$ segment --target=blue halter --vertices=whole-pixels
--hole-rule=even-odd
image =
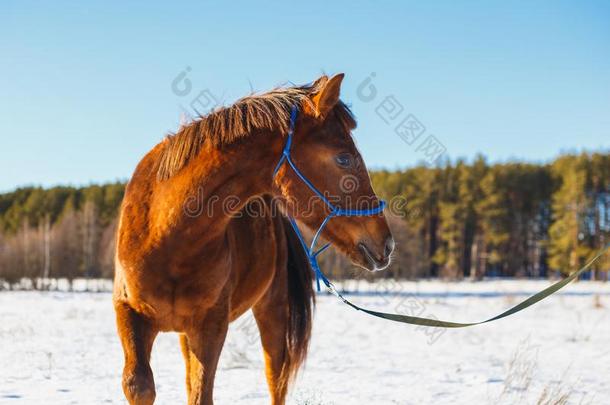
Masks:
[[[331,283],[321,270],[317,260],[317,256],[329,247],[331,243],[327,243],[317,250],[315,249],[316,243],[323,230],[331,218],[343,216],[345,217],[354,216],[369,216],[379,214],[384,210],[386,204],[382,199],[376,208],[366,209],[343,209],[335,206],[309,181],[297,167],[293,161],[290,154],[296,119],[298,110],[294,105],[291,111],[289,131],[287,135],[287,139],[280,159],[273,173],[274,178],[283,164],[287,162],[292,169],[311,191],[318,196],[331,211],[321,224],[315,233],[310,246],[308,247],[294,219],[289,216],[289,220],[307,255],[311,266],[315,273],[316,279],[317,290],[320,291],[320,279],[332,293],[334,290]]]

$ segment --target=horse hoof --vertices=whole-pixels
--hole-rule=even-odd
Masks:
[[[132,373],[123,377],[123,389],[126,397],[131,405],[153,405],[156,395],[154,384],[154,382],[151,376],[134,373]]]

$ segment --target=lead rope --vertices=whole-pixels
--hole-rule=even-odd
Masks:
[[[344,216],[369,216],[381,213],[385,207],[385,202],[381,200],[378,207],[372,209],[360,210],[343,209],[336,207],[307,179],[293,162],[290,153],[298,109],[294,105],[291,111],[289,131],[282,155],[273,173],[273,178],[286,161],[300,179],[320,198],[331,211],[315,233],[310,246],[308,247],[294,219],[289,216],[289,220],[308,258],[311,267],[315,274],[317,290],[319,293],[321,280],[329,292],[346,304],[355,309],[376,317],[402,323],[431,327],[454,328],[462,328],[486,323],[501,319],[525,309],[553,294],[574,280],[586,271],[610,248],[610,244],[608,244],[582,268],[564,279],[557,282],[498,315],[483,321],[471,323],[461,323],[390,313],[380,312],[362,308],[343,297],[322,271],[317,260],[318,255],[329,247],[331,243],[327,243],[317,250],[315,249],[316,243],[326,225],[333,217]]]

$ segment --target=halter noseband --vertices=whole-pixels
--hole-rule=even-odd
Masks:
[[[311,191],[318,196],[331,211],[322,222],[315,234],[312,240],[310,247],[308,247],[294,219],[290,216],[288,216],[290,222],[309,260],[310,264],[316,275],[316,280],[317,290],[320,291],[320,278],[331,292],[334,292],[334,288],[331,283],[321,270],[317,260],[317,256],[329,247],[331,243],[327,243],[318,250],[315,249],[316,243],[322,231],[330,219],[334,217],[367,216],[375,215],[380,213],[384,210],[386,203],[381,199],[377,207],[369,209],[343,209],[332,204],[303,174],[294,163],[290,153],[297,114],[298,110],[296,106],[293,106],[291,111],[289,131],[287,135],[287,139],[280,159],[273,173],[274,179],[282,165],[286,162]]]

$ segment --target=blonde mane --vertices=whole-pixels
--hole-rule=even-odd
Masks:
[[[253,94],[240,99],[231,106],[218,108],[205,116],[200,116],[195,120],[179,129],[177,133],[169,135],[165,141],[158,163],[157,178],[162,181],[171,177],[186,165],[200,150],[203,143],[207,141],[216,146],[226,145],[248,136],[257,130],[265,129],[287,133],[290,119],[290,111],[294,105],[308,104],[313,108],[312,102],[309,96],[317,90],[311,85],[295,87],[281,87],[262,94]],[[335,109],[341,123],[350,129],[355,128],[355,121],[348,107],[340,101]]]

